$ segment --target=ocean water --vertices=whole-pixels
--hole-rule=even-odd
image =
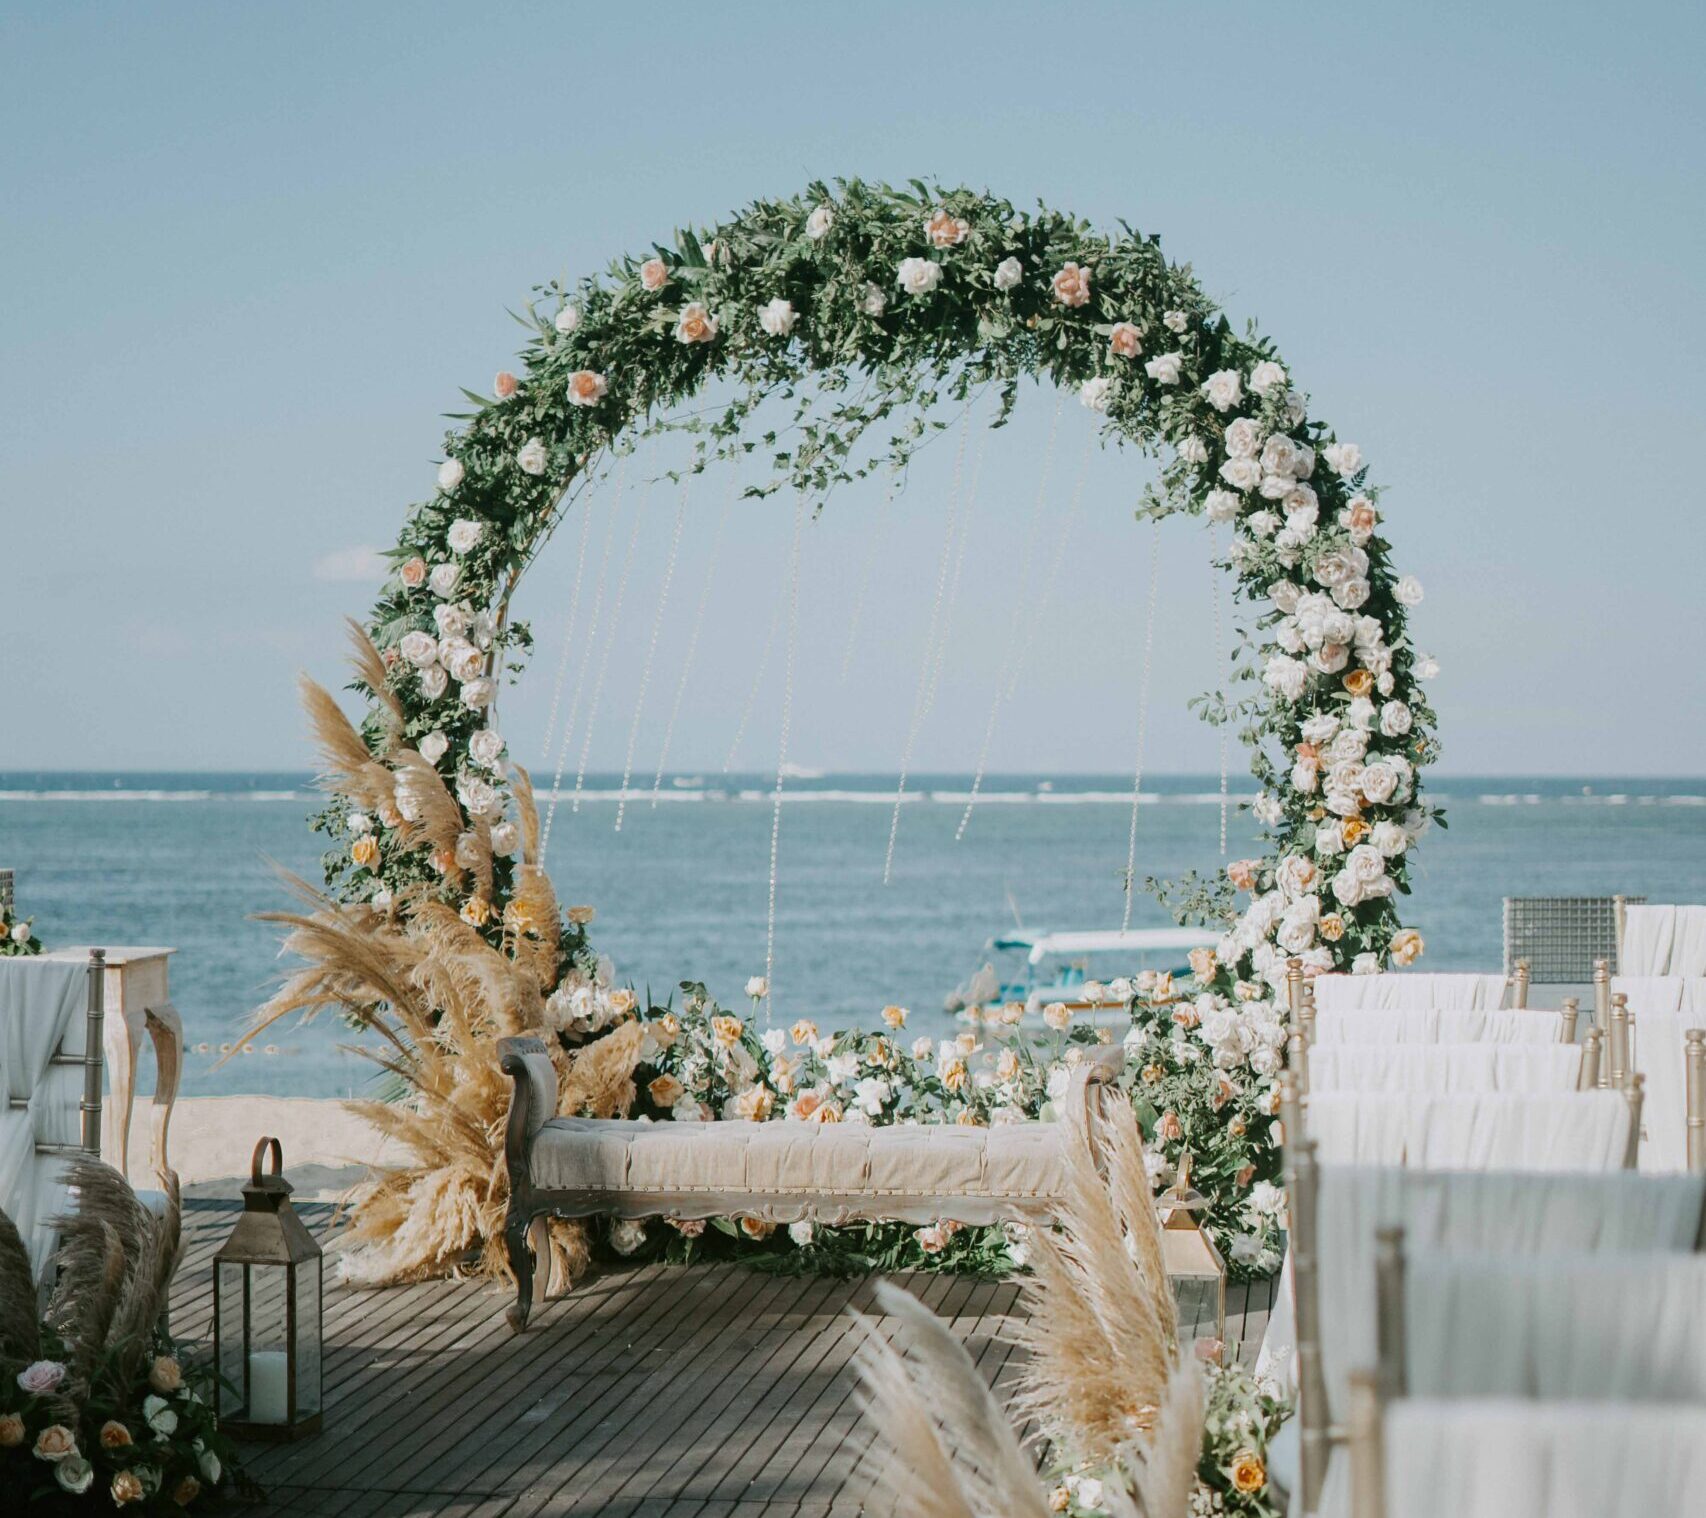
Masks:
[[[870,1023],[890,1001],[912,1008],[914,1028],[947,1030],[941,999],[983,962],[987,938],[1020,923],[1030,930],[1118,928],[1130,823],[1130,777],[989,777],[963,839],[955,841],[971,779],[961,774],[916,776],[901,810],[890,884],[882,883],[896,781],[889,775],[790,779],[779,832],[774,978],[776,1017],[812,1016],[828,1027]],[[304,774],[0,774],[0,866],[16,870],[19,906],[46,942],[174,945],[171,984],[190,1044],[185,1093],[349,1094],[369,1082],[367,1062],[338,1050],[347,1035],[330,1021],[277,1029],[250,1051],[220,1062],[280,974],[277,931],[252,915],[289,902],[274,865],[317,879],[320,839],[305,824],[317,798]],[[590,776],[577,808],[567,796],[558,805],[546,859],[563,901],[596,906],[595,943],[614,958],[620,976],[662,999],[683,978],[702,979],[725,1004],[740,1004],[745,980],[765,968],[772,810],[766,776],[683,776],[630,800],[618,833],[616,777]],[[1431,830],[1415,854],[1417,882],[1404,916],[1426,936],[1428,968],[1496,968],[1501,956],[1501,899],[1507,895],[1642,893],[1653,900],[1706,901],[1706,780],[1433,779],[1429,794],[1448,808],[1448,831]],[[1216,868],[1221,858],[1218,778],[1206,776],[1146,777],[1137,833],[1138,879]],[[1234,857],[1254,847],[1235,783],[1226,847]],[[1172,919],[1140,893],[1132,925],[1164,926]]]

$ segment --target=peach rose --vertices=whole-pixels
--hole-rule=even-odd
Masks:
[[[365,834],[356,840],[351,849],[352,858],[358,866],[370,869],[378,862],[380,851],[377,839],[372,834]]]
[[[1142,352],[1142,347],[1139,329],[1130,322],[1120,322],[1115,325],[1110,335],[1109,346],[1111,355],[1129,359],[1137,358]]]
[[[630,988],[618,988],[611,993],[610,1000],[612,1009],[617,1016],[625,1016],[634,1011],[637,1004],[636,994]]]
[[[130,1445],[134,1442],[128,1428],[122,1423],[116,1420],[109,1420],[102,1425],[99,1434],[99,1441],[102,1448],[110,1450],[122,1448]]]
[[[1183,1133],[1182,1123],[1177,1114],[1169,1110],[1161,1114],[1157,1126],[1157,1136],[1164,1141],[1181,1140]]]
[[[976,1127],[985,1126],[983,1118],[973,1109],[968,1107],[962,1110],[956,1118],[956,1124],[960,1126]]]
[[[1318,761],[1320,757],[1320,750],[1318,745],[1304,740],[1297,745],[1296,754],[1299,759]]]
[[[1421,957],[1425,947],[1423,937],[1414,929],[1404,929],[1394,936],[1390,946],[1391,957],[1399,966],[1409,966]]]
[[[1252,1165],[1245,1165],[1235,1175],[1235,1186],[1240,1189],[1248,1187],[1253,1180],[1256,1168]]]
[[[1365,497],[1358,496],[1351,501],[1344,515],[1344,523],[1350,531],[1362,533],[1371,533],[1378,521],[1378,513],[1370,501]]]
[[[1143,1067],[1141,1078],[1145,1084],[1155,1084],[1160,1082],[1164,1075],[1163,1067],[1158,1064],[1152,1063]]]
[[[1341,831],[1347,849],[1353,847],[1363,839],[1369,831],[1369,824],[1360,817],[1350,817],[1341,822]]]
[[[939,210],[925,219],[925,231],[932,246],[942,248],[955,246],[964,241],[969,234],[970,228],[966,220],[954,216],[946,210]]]
[[[119,1472],[114,1477],[110,1488],[112,1499],[115,1504],[121,1506],[140,1501],[145,1497],[145,1490],[141,1479],[132,1471],[127,1469]]]
[[[788,1107],[788,1117],[800,1121],[812,1120],[823,1103],[823,1095],[814,1089],[809,1089],[800,1093]]]
[[[1081,307],[1089,302],[1091,271],[1073,262],[1068,262],[1053,277],[1051,284],[1056,301],[1068,307]]]
[[[572,406],[589,407],[597,405],[607,394],[608,382],[605,376],[598,372],[590,370],[578,370],[569,377],[567,388],[567,399]]]
[[[172,1395],[182,1386],[182,1371],[179,1362],[171,1355],[162,1355],[155,1359],[150,1369],[149,1384],[154,1391],[162,1395]]]
[[[1246,1124],[1242,1115],[1235,1114],[1229,1121],[1227,1125],[1227,1132],[1234,1137],[1242,1137],[1246,1130]]]
[[[1186,1030],[1194,1028],[1200,1024],[1200,1017],[1193,1004],[1187,1003],[1175,1009],[1172,1015],[1172,1022],[1177,1026]]]
[[[758,1083],[736,1097],[735,1108],[738,1117],[749,1121],[760,1122],[768,1119],[774,1104],[774,1095],[766,1085]]]
[[[16,1413],[8,1413],[0,1417],[0,1448],[15,1448],[23,1444],[25,1436],[25,1425],[22,1416]]]
[[[493,383],[494,394],[501,401],[510,399],[517,393],[519,386],[518,378],[510,371],[500,371],[495,377]]]
[[[680,1081],[667,1073],[657,1077],[648,1084],[647,1091],[654,1103],[661,1107],[672,1108],[685,1093],[685,1089]]]
[[[688,344],[707,343],[714,339],[718,331],[718,323],[703,303],[693,302],[684,307],[680,314],[675,334],[678,341]]]
[[[742,1021],[735,1017],[724,1014],[712,1018],[711,1023],[712,1032],[716,1042],[723,1047],[732,1047],[740,1041],[744,1028]]]
[[[964,1059],[956,1057],[943,1062],[939,1071],[939,1075],[945,1088],[953,1092],[959,1092],[968,1085],[968,1073]]]
[[[654,292],[662,288],[668,279],[668,268],[661,258],[655,257],[644,262],[641,266],[639,273],[641,283],[645,290]]]
[[[840,1105],[833,1101],[826,1100],[818,1107],[813,1119],[820,1124],[832,1124],[841,1123],[843,1116],[843,1111]]]
[[[774,1224],[755,1217],[748,1216],[740,1218],[740,1229],[749,1238],[756,1240],[761,1240],[770,1236],[774,1231]]]
[[[172,1501],[183,1508],[188,1506],[200,1495],[201,1485],[195,1476],[185,1476],[175,1486],[172,1493]]]
[[[1156,976],[1150,992],[1150,999],[1157,1004],[1165,1004],[1175,999],[1177,995],[1171,972],[1161,972]]]
[[[428,567],[423,558],[416,556],[406,561],[401,567],[399,576],[406,589],[417,589],[426,583],[429,572]]]
[[[1266,1482],[1265,1466],[1255,1451],[1246,1449],[1236,1454],[1231,1469],[1231,1476],[1234,1489],[1241,1493],[1253,1493],[1262,1489]]]
[[[1345,689],[1353,697],[1367,696],[1373,688],[1376,679],[1371,671],[1359,668],[1346,674],[1342,682]]]
[[[898,1030],[904,1027],[908,1014],[906,1009],[896,1005],[884,1006],[881,1014],[883,1022],[891,1029]]]
[[[1342,916],[1337,913],[1330,913],[1320,919],[1317,925],[1317,932],[1322,939],[1328,942],[1335,942],[1342,938],[1346,925]]]
[[[72,1431],[63,1425],[55,1424],[45,1428],[39,1433],[35,1442],[33,1452],[37,1458],[50,1462],[59,1461],[76,1454],[76,1442]]]
[[[1230,861],[1226,868],[1228,878],[1234,888],[1240,891],[1248,891],[1254,889],[1256,869],[1259,861],[1248,859]]]
[[[1217,955],[1211,947],[1196,947],[1189,952],[1188,958],[1193,977],[1202,982],[1207,982],[1214,977],[1217,967]]]
[[[682,1027],[678,1018],[674,1013],[667,1013],[647,1024],[648,1029],[654,1041],[664,1048],[672,1046],[679,1036]]]
[[[807,1019],[800,1019],[793,1023],[790,1032],[790,1036],[796,1045],[805,1046],[816,1042],[819,1036],[819,1031],[815,1023]]]

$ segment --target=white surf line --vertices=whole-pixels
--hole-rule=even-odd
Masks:
[[[884,864],[883,885],[890,884],[902,802],[904,798],[915,744],[926,713],[934,651],[940,626],[949,569],[955,545],[959,514],[962,472],[971,412],[968,405],[961,426],[948,505],[946,530],[939,560],[935,596],[926,634],[912,711],[902,757]]]
[[[552,793],[540,846],[540,866],[545,866],[546,852],[562,787],[562,781],[572,737],[578,717],[600,625],[610,565],[625,487],[628,458],[625,454],[618,469],[615,489],[610,508],[610,521],[606,531],[586,638],[583,642],[573,699],[559,739],[559,749],[553,777]]]
[[[655,809],[659,801],[661,782],[684,697],[696,660],[703,624],[713,588],[725,531],[739,487],[739,472],[737,467],[732,469],[707,562],[706,571],[691,630],[685,658],[664,732],[651,794],[651,807]]]
[[[1124,903],[1121,931],[1129,930],[1133,907],[1138,825],[1150,691],[1153,646],[1159,583],[1160,545],[1160,519],[1152,518],[1150,572],[1140,684],[1136,748],[1124,888]]]
[[[765,1027],[769,1028],[773,1009],[773,999],[779,843],[783,790],[791,725],[791,714],[797,638],[802,527],[804,519],[804,496],[797,493],[790,559],[787,629],[784,666],[784,682],[770,845],[765,968]]]
[[[693,475],[689,472],[683,479],[665,572],[658,594],[650,639],[643,666],[630,727],[614,831],[622,830],[638,732],[665,613],[675,572],[683,530],[688,508]]]
[[[1007,670],[1016,655],[1023,623],[1023,611],[1035,554],[1040,545],[1053,460],[1064,401],[1064,392],[1057,392],[1057,398],[1043,457],[1032,515],[1022,554],[1019,576],[1002,664],[998,673],[970,793],[955,834],[955,842],[961,842],[981,792],[998,716],[1003,704]]]
[[[622,628],[621,615],[645,508],[649,498],[650,482],[642,489],[633,511],[633,523],[612,607],[609,629],[604,644],[589,706],[577,771],[575,790],[570,811],[578,813],[591,745],[611,655]]]

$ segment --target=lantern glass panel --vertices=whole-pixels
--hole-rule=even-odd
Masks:
[[[307,1417],[320,1411],[322,1382],[320,1321],[321,1313],[322,1260],[316,1257],[295,1265],[297,1334],[295,1368],[296,1411],[297,1417]]]
[[[216,1265],[216,1290],[218,1309],[217,1336],[219,1348],[217,1410],[220,1419],[241,1418],[246,1402],[245,1377],[245,1310],[247,1295],[247,1266],[238,1262],[218,1261]]]

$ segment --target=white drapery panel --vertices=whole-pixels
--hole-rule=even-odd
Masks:
[[[1581,1048],[1574,1045],[1333,1043],[1314,1046],[1308,1053],[1308,1077],[1312,1101],[1328,1092],[1345,1091],[1371,1093],[1394,1092],[1453,1094],[1484,1092],[1563,1093],[1576,1091],[1581,1071]]]
[[[1632,977],[1679,976],[1696,978],[1706,976],[1706,905],[1631,905],[1626,910],[1625,926],[1617,969]]]
[[[1632,1018],[1632,1068],[1645,1077],[1640,1168],[1657,1173],[1674,1173],[1686,1170],[1686,1096],[1685,1035],[1692,1028],[1706,1029],[1706,1011],[1647,1011]]]
[[[1321,1010],[1397,1009],[1402,1008],[1450,1008],[1493,1010],[1502,1007],[1507,981],[1502,974],[1441,974],[1398,972],[1369,975],[1320,975],[1313,982],[1316,1005]]]
[[[1442,1096],[1404,1092],[1372,1095],[1330,1090],[1308,1098],[1305,1127],[1323,1165],[1371,1165],[1456,1170],[1603,1171],[1622,1167],[1628,1145],[1630,1110],[1622,1094],[1611,1090],[1560,1094],[1493,1093]]]
[[[1313,1025],[1313,1043],[1317,1046],[1343,1042],[1431,1044],[1436,1043],[1554,1044],[1560,1041],[1561,1023],[1557,1013],[1549,1011],[1418,1007],[1353,1009],[1318,1009]]]
[[[1706,1512],[1706,1409],[1695,1406],[1593,1402],[1541,1403],[1514,1401],[1400,1399],[1386,1410],[1384,1434],[1387,1518],[1681,1518]]]
[[[80,1143],[83,1072],[78,1066],[52,1064],[54,1054],[81,1057],[86,1045],[89,984],[87,966],[18,957],[0,959],[0,1032],[7,1100],[0,1112],[0,1204],[18,1228],[29,1248],[38,1278],[56,1246],[48,1221],[66,1210],[68,1192],[61,1179],[66,1163],[62,1158],[36,1154],[36,1145]]]
[[[1407,1251],[1404,1280],[1406,1392],[1421,1397],[1469,1396],[1706,1403],[1706,1257],[1685,1254],[1623,1253],[1552,1255],[1540,1258]]]
[[[1613,994],[1620,993],[1625,996],[1629,1010],[1637,1014],[1650,1011],[1670,1012],[1689,1011],[1706,1015],[1706,978],[1677,975],[1661,976],[1617,976],[1612,978],[1610,988]]]
[[[1594,1174],[1442,1171],[1322,1164],[1318,1184],[1319,1254],[1322,1300],[1333,1308],[1323,1315],[1323,1360],[1333,1416],[1342,1416],[1345,1379],[1351,1369],[1372,1367],[1375,1357],[1375,1236],[1381,1228],[1402,1226],[1409,1251],[1530,1256],[1644,1251],[1687,1254],[1697,1246],[1706,1202],[1706,1177],[1646,1176],[1625,1172]],[[1258,1363],[1265,1374],[1287,1373],[1295,1340],[1290,1262],[1288,1256]]]

